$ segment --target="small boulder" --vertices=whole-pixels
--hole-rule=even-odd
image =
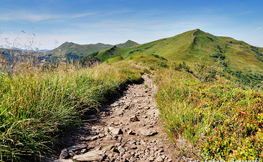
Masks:
[[[74,151],[72,152],[76,151],[81,150],[87,147],[86,146],[85,144],[79,144],[81,145],[72,146],[68,148],[68,152]]]
[[[61,159],[65,159],[69,157],[69,152],[67,148],[66,148],[62,150],[59,158]]]
[[[120,128],[108,127],[109,131],[114,135],[122,134],[123,133],[121,129]]]
[[[135,122],[140,120],[136,117],[138,116],[133,115],[135,116],[131,116],[130,118],[130,122]]]
[[[105,155],[104,155],[103,151],[97,150],[93,150],[95,151],[91,151],[81,155],[75,155],[73,158],[73,160],[80,161],[102,161]]]
[[[160,156],[158,157],[157,157],[156,161],[159,162],[163,162],[163,158]]]
[[[158,133],[157,131],[149,129],[143,129],[142,131],[141,129],[141,134],[145,136],[152,136]]]
[[[129,130],[128,133],[130,135],[135,135],[135,132],[133,130]]]

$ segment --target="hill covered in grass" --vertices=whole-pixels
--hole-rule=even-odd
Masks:
[[[112,46],[113,45],[103,44],[102,43],[94,44],[82,45],[76,44],[72,42],[66,42],[54,49],[42,54],[48,56],[47,60],[53,61],[53,62],[57,61],[61,61],[65,62],[70,60],[74,60],[82,58],[85,56],[95,52],[99,51],[108,47]]]
[[[162,39],[128,48],[120,48],[117,46],[113,46],[106,49],[100,51],[93,55],[96,58],[103,62],[114,58],[118,58],[122,57],[124,59],[133,55],[140,54],[155,54],[163,57],[169,60],[180,63],[192,64],[200,59],[204,59],[210,64],[220,61],[225,71],[227,72],[226,77],[232,77],[243,82],[250,84],[250,80],[253,80],[253,84],[258,84],[262,78],[263,80],[263,48],[253,46],[246,43],[242,41],[239,41],[229,37],[222,37],[213,35],[197,29],[196,30],[188,31],[184,33],[177,35],[173,37]]]
[[[222,159],[227,160],[235,159],[250,160],[263,158],[263,115],[262,64],[262,49],[228,37],[217,37],[199,30],[192,30],[173,37],[159,40],[128,48],[121,48],[117,46],[111,46],[82,58],[79,63],[84,64],[88,61],[93,62],[104,62],[94,67],[78,66],[80,64],[63,64],[42,66],[26,67],[19,73],[0,73],[0,120],[0,155],[0,161],[36,161],[40,155],[59,146],[54,137],[58,137],[62,131],[78,124],[88,115],[99,111],[100,106],[119,94],[122,88],[128,83],[141,82],[141,73],[149,73],[154,74],[153,82],[158,85],[158,91],[156,95],[156,99],[165,130],[173,143],[177,144],[177,141],[183,140],[189,143],[190,148],[181,148],[177,146],[183,156],[205,161],[205,159],[216,160]],[[16,69],[20,69],[22,64],[16,64]]]
[[[91,54],[113,46],[114,45],[100,43],[94,44],[81,45],[71,42],[66,42],[64,43],[58,47],[50,51],[44,52],[42,52],[43,57],[44,57],[48,60],[53,62],[57,61],[61,61],[65,62],[71,60],[76,60],[82,58]],[[114,46],[121,48],[126,48],[133,47],[138,45],[139,44],[133,41],[129,40],[124,43],[121,43]]]
[[[150,54],[156,54],[171,60],[177,61],[192,62],[201,57],[204,57],[210,60],[212,60],[220,55],[224,55],[224,59],[235,60],[236,63],[232,62],[236,69],[241,66],[241,68],[253,68],[248,65],[252,64],[261,69],[263,68],[263,48],[252,46],[242,41],[239,41],[229,37],[223,37],[215,36],[211,34],[204,32],[198,29],[190,31],[168,38],[162,39],[148,43],[125,49],[121,49],[117,47],[104,50],[100,51],[97,57],[102,59],[102,61],[112,57],[121,55],[125,58],[132,55],[141,53]]]
[[[134,47],[140,45],[138,43],[131,40],[129,40],[124,43],[117,44],[116,47],[123,48],[127,48]]]

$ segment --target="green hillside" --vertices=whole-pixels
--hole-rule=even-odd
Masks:
[[[222,62],[224,69],[229,75],[235,79],[239,80],[248,84],[253,80],[257,80],[253,83],[255,84],[259,83],[263,77],[263,48],[255,47],[248,44],[242,41],[239,41],[229,37],[223,37],[215,36],[211,34],[204,32],[198,29],[190,31],[177,35],[173,37],[162,39],[148,43],[129,48],[123,49],[116,46],[111,47],[100,51],[95,57],[102,61],[121,56],[125,59],[130,56],[138,54],[156,54],[165,58],[172,61],[180,63],[184,62],[187,64],[192,64],[197,61],[201,59],[208,61],[209,64],[213,64],[218,61],[218,60]]]
[[[18,59],[18,63],[0,73],[0,113],[0,156],[0,161],[36,161],[47,152],[51,152],[58,148],[66,148],[57,140],[65,134],[65,130],[76,128],[76,126],[92,120],[86,117],[100,111],[100,107],[112,100],[116,96],[120,96],[122,89],[129,83],[142,83],[141,74],[146,73],[151,75],[154,84],[158,86],[155,97],[164,129],[172,143],[176,145],[179,155],[175,153],[176,158],[191,158],[195,161],[231,161],[231,159],[254,161],[263,159],[263,84],[262,49],[231,38],[214,36],[199,30],[192,30],[176,36],[126,48],[122,48],[118,45],[108,47],[100,51],[94,52],[73,63],[59,63],[54,67],[52,63],[47,65],[37,64],[34,59],[28,60]],[[56,50],[66,51],[72,48],[76,48],[80,46],[73,43],[66,43]],[[3,59],[1,65],[10,64],[9,60]],[[88,67],[99,62],[104,62],[97,66]],[[12,69],[20,69],[14,73]],[[96,45],[105,48],[103,44]],[[132,43],[128,40],[126,45]]]
[[[157,54],[166,58],[169,59],[176,56],[177,54],[182,52],[189,44],[192,40],[192,39],[191,35],[193,31],[188,31],[188,32],[178,35],[174,37],[163,39],[140,45],[135,47],[124,49],[123,49],[116,47],[113,50],[112,48],[100,51],[97,57],[103,61],[107,60],[106,59],[115,57],[120,55],[126,58],[129,56],[136,54],[144,53],[149,54]]]
[[[110,46],[112,45],[103,44],[101,43],[95,44],[81,45],[70,42],[66,42],[62,44],[62,45],[55,49],[47,52],[46,55],[48,56],[48,60],[57,61],[55,60],[61,61],[65,61],[63,62],[70,60],[74,60],[82,58],[85,56],[101,50]]]
[[[116,46],[120,48],[128,48],[138,46],[139,44],[131,40],[129,40],[124,43],[117,44]]]
[[[201,57],[206,57],[207,59],[214,60],[212,55],[221,54],[225,55],[229,60],[235,60],[236,63],[232,64],[237,68],[240,66],[249,68],[250,64],[252,64],[261,69],[263,66],[262,62],[263,60],[263,48],[255,47],[248,44],[242,41],[238,41],[232,38],[228,37],[220,37],[209,34],[198,29],[183,33],[173,37],[162,39],[130,48],[126,49],[121,49],[117,46],[113,48],[109,48],[105,50],[100,51],[97,57],[105,60],[112,57],[121,55],[125,58],[132,55],[137,54],[143,53],[148,54],[157,54],[171,60],[178,61],[192,62]],[[247,63],[243,63],[245,59]]]
[[[62,45],[55,49],[47,52],[44,54],[48,60],[53,61],[51,62],[61,61],[65,62],[71,60],[75,60],[80,59],[86,56],[91,54],[102,50],[113,46],[114,45],[100,43],[94,44],[82,45],[76,44],[72,42],[66,42],[62,44]],[[119,44],[115,45],[120,48],[128,48],[133,47],[139,45],[139,44],[133,41],[129,40],[124,43]],[[93,60],[95,60],[91,57],[87,57],[90,58]]]

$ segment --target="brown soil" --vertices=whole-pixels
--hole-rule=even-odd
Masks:
[[[156,86],[152,83],[151,77],[143,74],[144,84],[132,84],[128,85],[122,96],[100,109],[102,111],[98,114],[92,115],[89,122],[80,126],[74,131],[68,132],[66,136],[60,139],[65,146],[65,148],[69,148],[72,146],[82,146],[80,149],[70,154],[70,149],[66,149],[66,155],[69,156],[64,157],[60,155],[60,160],[55,161],[72,161],[75,155],[82,154],[96,150],[101,151],[103,155],[102,161],[139,161],[143,162],[148,161],[162,161],[166,162],[171,161],[182,161],[177,157],[180,157],[179,151],[175,147],[170,141],[165,132],[160,119],[159,118],[159,112],[154,97],[155,93],[157,90]],[[59,156],[53,156],[58,160]]]

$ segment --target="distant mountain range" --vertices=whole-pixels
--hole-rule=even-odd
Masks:
[[[214,36],[199,29],[195,29],[169,38],[166,38],[143,44],[139,44],[133,41],[129,40],[124,43],[114,45],[99,43],[95,44],[81,45],[70,42],[66,42],[57,48],[50,51],[41,52],[40,60],[45,59],[51,62],[62,61],[66,62],[70,60],[74,61],[80,59],[81,64],[91,64],[98,62],[110,61],[112,59],[118,60],[127,58],[137,54],[152,54],[161,56],[169,60],[180,63],[184,62],[190,64],[199,60],[202,58],[213,64],[218,59],[223,60],[224,62],[225,71],[232,75],[246,80],[247,83],[251,79],[255,78],[263,79],[263,48],[250,45],[242,41],[239,41],[229,37]]]
[[[85,62],[93,61],[95,60],[103,62],[105,61],[110,62],[114,62],[131,57],[138,54],[151,54],[158,55],[176,63],[181,63],[192,64],[200,60],[200,59],[207,60],[210,65],[214,64],[218,60],[222,60],[223,68],[226,73],[223,74],[229,77],[233,77],[242,82],[249,84],[253,79],[253,84],[259,84],[263,79],[263,48],[250,45],[242,41],[239,41],[229,37],[225,37],[215,36],[211,34],[205,32],[199,29],[195,29],[172,37],[163,39],[127,48],[121,48],[117,46],[113,46],[108,48],[92,54],[81,59],[80,60],[81,63],[85,64]]]
[[[91,54],[108,48],[115,46],[113,45],[100,43],[94,44],[81,45],[71,42],[66,42],[59,46],[59,47],[49,51],[41,53],[43,54],[40,54],[48,60],[51,60],[52,62],[57,61],[67,61],[71,60],[73,61],[82,58]],[[139,45],[139,44],[133,41],[129,40],[124,43],[119,44],[115,45],[117,47],[122,48],[126,48],[133,47]]]

